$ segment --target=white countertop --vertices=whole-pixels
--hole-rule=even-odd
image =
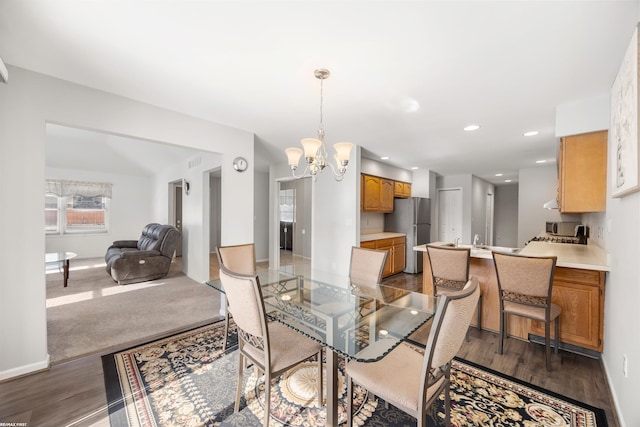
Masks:
[[[557,266],[601,271],[610,271],[607,251],[594,244],[581,245],[577,244],[551,243],[546,242],[532,241],[525,246],[520,252],[520,254],[530,256],[557,256]]]
[[[607,252],[595,244],[582,245],[578,244],[554,243],[538,241],[533,241],[517,252],[520,254],[528,256],[557,256],[557,267],[563,267],[603,271],[610,271]],[[472,248],[471,252],[471,256],[476,258],[492,259],[491,250],[485,249]],[[416,251],[426,251],[426,245],[420,245],[413,248]],[[469,245],[459,245],[462,247],[469,247]],[[437,244],[442,242],[434,242],[433,244]]]
[[[380,233],[362,234],[360,236],[360,241],[363,242],[382,239],[402,237],[406,237],[406,233],[388,232],[378,232]]]

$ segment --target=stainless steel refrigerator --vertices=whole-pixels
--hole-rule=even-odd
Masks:
[[[394,199],[394,212],[385,214],[384,231],[391,232],[406,233],[406,266],[404,272],[415,274],[423,272],[423,259],[422,252],[417,252],[413,250],[414,246],[430,243],[431,211],[430,199],[426,198],[413,197],[406,199]]]

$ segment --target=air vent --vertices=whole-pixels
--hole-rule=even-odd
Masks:
[[[193,159],[188,162],[188,166],[189,168],[193,168],[199,166],[201,163],[201,157],[198,157]]]

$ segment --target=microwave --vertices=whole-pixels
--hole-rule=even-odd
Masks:
[[[546,233],[548,234],[560,236],[576,236],[576,227],[582,225],[580,222],[546,222]]]

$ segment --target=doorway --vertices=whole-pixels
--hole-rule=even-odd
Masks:
[[[444,242],[456,242],[457,239],[462,239],[462,188],[454,188],[452,189],[438,189],[438,240]]]
[[[173,197],[171,199],[171,212],[170,216],[172,225],[178,229],[181,237],[178,241],[175,254],[176,257],[182,257],[182,241],[183,229],[182,224],[183,202],[182,197],[183,189],[183,185],[182,181],[175,181],[170,184],[170,191]]]
[[[312,191],[311,178],[304,178],[279,182],[278,198],[279,250],[279,267],[294,270],[304,265],[310,265],[311,251],[311,199]]]

